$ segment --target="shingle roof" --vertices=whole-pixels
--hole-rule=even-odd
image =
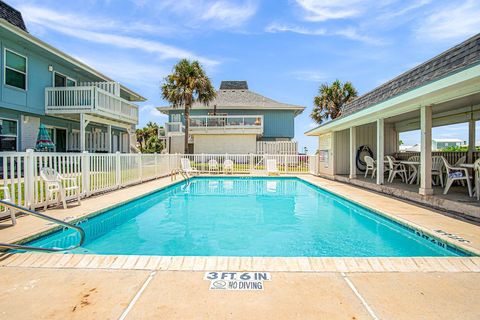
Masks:
[[[222,81],[220,86],[220,90],[248,90],[248,86],[247,81]]]
[[[28,32],[21,14],[19,11],[10,6],[4,2],[0,0],[0,18],[2,18],[6,20],[13,25],[27,32]]]
[[[448,50],[422,64],[404,73],[356,99],[344,106],[341,117],[347,116],[353,113],[369,107],[416,88],[441,78],[458,71],[468,66],[480,63],[480,33]]]
[[[296,115],[300,114],[306,108],[301,106],[283,103],[274,100],[261,95],[252,91],[248,90],[248,86],[246,81],[222,81],[220,88],[216,93],[217,97],[206,106],[202,103],[196,102],[192,105],[192,108],[197,109],[212,109],[215,105],[217,109],[249,109],[254,110],[265,109],[282,110],[280,109],[291,110],[295,110]],[[172,107],[158,107],[157,109],[162,112],[166,112],[173,109]]]

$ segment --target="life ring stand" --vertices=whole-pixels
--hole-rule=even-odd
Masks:
[[[366,161],[365,163],[364,158],[367,154],[368,155],[373,158],[373,153],[369,146],[365,145],[361,145],[357,151],[356,156],[356,165],[357,169],[361,172],[365,172],[366,168]]]

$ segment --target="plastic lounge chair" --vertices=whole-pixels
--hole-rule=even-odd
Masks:
[[[208,167],[210,172],[215,171],[219,170],[218,169],[218,164],[217,160],[213,159],[212,159],[208,161]]]
[[[0,212],[0,217],[3,217],[10,216],[10,217],[12,221],[12,225],[15,225],[16,223],[16,219],[14,210],[11,210],[13,209],[7,207],[3,207],[3,208]],[[3,186],[3,201],[10,202],[12,201],[10,195],[9,190],[7,186]]]
[[[444,187],[443,178],[443,169],[444,164],[443,160],[441,156],[435,156],[433,157],[432,158],[432,170],[431,168],[432,177],[434,177],[436,176],[440,182],[441,187]],[[435,180],[436,179],[433,179],[433,183]]]
[[[375,176],[377,168],[376,167],[375,162],[373,158],[369,156],[365,156],[364,158],[365,164],[366,162],[365,179],[368,175],[369,171],[373,171],[372,172],[371,178],[373,179]]]
[[[66,178],[61,176],[57,171],[49,167],[45,167],[40,170],[40,175],[45,183],[45,188],[47,197],[45,201],[44,210],[48,208],[49,201],[54,199],[54,194],[56,194],[57,206],[61,199],[63,206],[64,209],[67,209],[66,200],[67,191],[74,191],[77,199],[78,205],[80,205],[80,188],[77,184],[76,178]],[[64,182],[68,182],[65,186]]]
[[[400,163],[394,163],[395,159],[394,158],[390,156],[385,156],[388,161],[388,166],[389,175],[388,182],[392,183],[396,175],[400,175],[402,181],[407,182],[407,171],[404,165]]]
[[[197,169],[192,167],[188,158],[181,158],[181,166],[182,170],[188,174],[198,174],[199,172]]]
[[[267,174],[270,175],[279,175],[279,171],[277,166],[277,162],[276,159],[267,159],[266,163],[267,169]]]
[[[233,175],[233,170],[234,164],[232,160],[227,159],[227,160],[224,161],[223,166],[224,173],[232,173]]]
[[[459,167],[454,167],[450,165],[446,159],[442,156],[441,158],[443,161],[447,174],[447,180],[445,186],[445,188],[443,194],[447,194],[449,189],[453,183],[455,181],[459,181],[466,180],[469,194],[470,197],[472,197],[472,191],[469,174],[467,168]]]

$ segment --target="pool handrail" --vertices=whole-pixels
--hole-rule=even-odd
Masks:
[[[81,227],[40,213],[7,201],[0,200],[0,205],[2,206],[9,207],[11,211],[12,209],[31,215],[38,218],[53,222],[67,228],[73,229],[80,234],[80,239],[77,245],[66,248],[47,248],[30,246],[18,244],[14,244],[0,243],[0,248],[9,249],[30,251],[43,252],[59,252],[68,250],[72,250],[82,246],[85,240],[85,231]]]

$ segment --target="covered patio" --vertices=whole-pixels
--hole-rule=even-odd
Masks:
[[[468,188],[454,183],[446,195],[442,195],[444,189],[440,184],[440,175],[445,182],[450,177],[465,177],[463,183],[467,185],[465,170],[471,178],[472,190],[475,183],[473,163],[479,157],[475,147],[475,138],[476,121],[480,119],[480,34],[479,34],[424,63],[408,71],[364,95],[354,100],[343,108],[341,117],[326,123],[306,133],[311,136],[319,136],[319,175],[358,185],[418,202],[442,209],[480,217],[480,206],[475,197],[469,197]],[[432,128],[461,123],[468,123],[468,150],[464,152],[432,152]],[[400,133],[413,130],[420,130],[420,153],[399,152]],[[363,176],[365,155],[372,157],[376,171],[374,178]],[[442,155],[450,166],[454,166],[461,159],[465,164],[461,174],[451,174],[460,170],[447,171]],[[401,172],[392,180],[387,178],[395,168]],[[408,178],[409,183],[400,182],[402,175]],[[391,156],[394,164],[388,162],[385,156]],[[360,152],[367,147],[372,152]],[[411,174],[417,172],[418,179]]]

